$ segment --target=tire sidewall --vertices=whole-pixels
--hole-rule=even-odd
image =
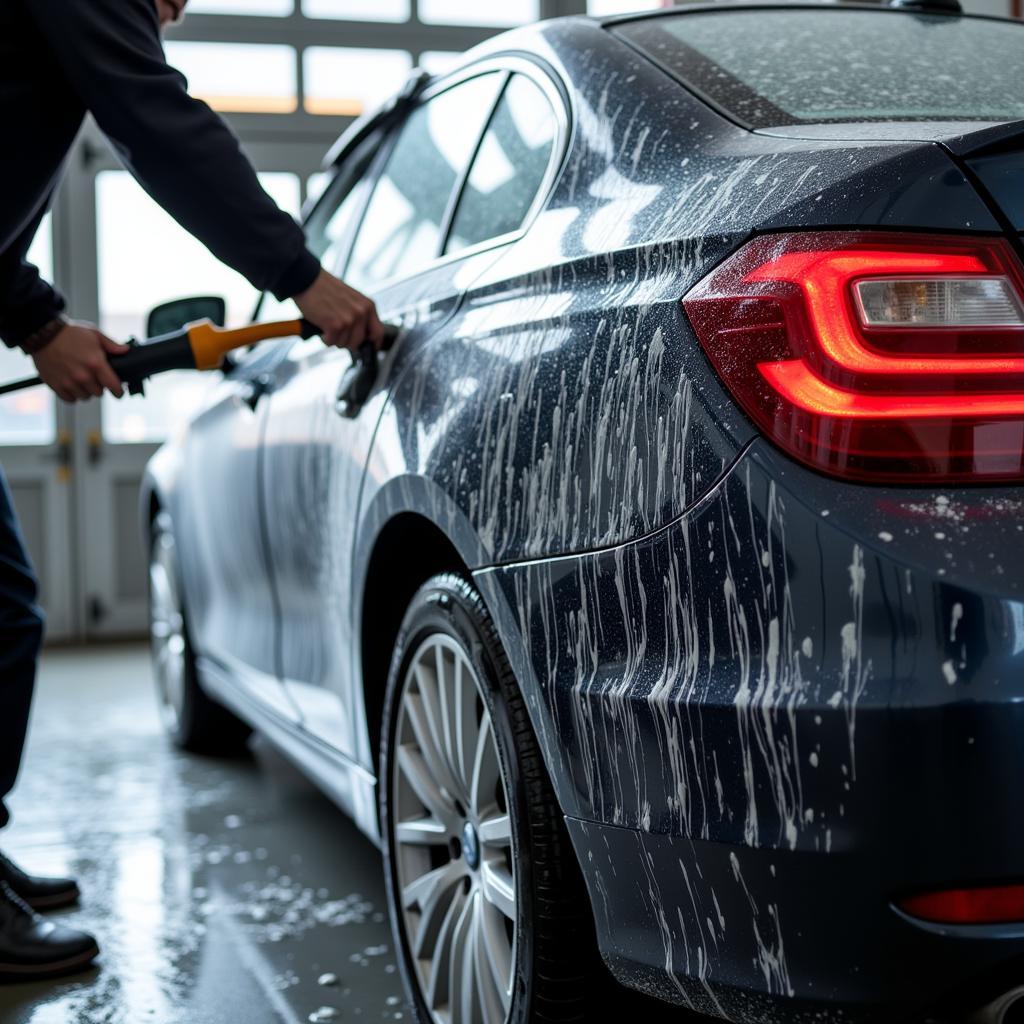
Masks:
[[[512,852],[516,885],[517,907],[513,992],[508,1024],[525,1024],[530,1005],[533,950],[532,932],[533,906],[529,895],[534,891],[530,858],[523,853],[529,849],[528,820],[525,790],[516,757],[516,746],[503,688],[510,674],[503,651],[486,637],[494,631],[467,599],[466,592],[475,593],[462,578],[443,577],[429,582],[413,597],[396,642],[387,684],[382,731],[378,800],[389,914],[399,965],[408,993],[414,993],[413,1013],[419,1024],[432,1024],[433,1018],[424,1001],[405,931],[393,849],[393,823],[391,797],[395,730],[398,722],[398,703],[411,661],[426,638],[441,632],[459,643],[482,684],[482,694],[491,722],[505,784],[512,829]]]

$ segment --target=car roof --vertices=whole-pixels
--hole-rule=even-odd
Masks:
[[[761,10],[768,11],[791,10],[858,10],[920,16],[921,14],[1003,22],[1018,25],[1024,25],[1020,20],[1006,15],[958,12],[939,7],[901,7],[869,2],[850,2],[844,0],[752,0],[713,0],[713,2],[687,2],[674,6],[647,11],[595,17],[594,21],[605,27],[613,27],[620,24],[696,13]]]

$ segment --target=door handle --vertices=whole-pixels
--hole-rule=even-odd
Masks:
[[[367,342],[360,347],[351,367],[346,371],[341,380],[336,398],[335,408],[339,415],[348,418],[357,416],[369,396],[376,381],[378,373],[377,353],[374,344]]]
[[[261,398],[267,393],[270,388],[271,380],[270,376],[263,374],[248,382],[246,387],[240,394],[241,401],[254,412]]]
[[[73,456],[72,437],[70,432],[62,429],[58,434],[52,454],[43,456],[57,463],[58,467],[57,473],[59,482],[68,483],[71,479],[73,464]]]

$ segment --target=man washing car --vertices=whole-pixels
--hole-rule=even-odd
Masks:
[[[182,16],[187,0],[4,0],[0,7],[0,99],[8,143],[0,152],[0,339],[29,353],[45,383],[66,402],[123,391],[106,358],[126,350],[92,326],[66,320],[63,300],[24,258],[58,185],[65,159],[86,113],[91,113],[135,177],[174,218],[259,289],[296,302],[304,317],[321,327],[326,344],[355,348],[368,339],[379,346],[384,334],[372,302],[323,270],[306,247],[302,230],[268,198],[231,131],[205,104],[187,95],[184,78],[166,64],[161,43],[160,28]],[[0,828],[9,820],[3,801],[15,783],[23,747],[43,626],[36,602],[36,586],[5,479],[0,468]],[[0,855],[0,980],[59,975],[85,967],[99,951],[91,935],[49,923],[36,912],[74,902],[79,892],[73,880],[34,878]]]

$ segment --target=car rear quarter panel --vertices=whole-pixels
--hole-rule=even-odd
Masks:
[[[470,285],[458,313],[439,335],[408,347],[395,358],[386,433],[402,458],[389,457],[388,475],[423,477],[457,509],[474,536],[452,539],[479,564],[537,558],[620,543],[661,528],[701,500],[755,434],[711,371],[681,311],[680,297],[755,231],[830,225],[863,225],[950,230],[996,230],[996,226],[948,155],[934,144],[841,143],[757,137],[729,123],[607,32],[588,22],[567,20],[518,34],[522,49],[532,49],[569,86],[574,130],[568,154],[550,200],[523,239],[511,245]],[[440,507],[421,510],[444,521],[452,511]]]
[[[888,907],[892,897],[964,880],[1016,879],[1024,852],[1024,825],[1013,780],[1024,771],[1024,587],[1020,549],[1024,501],[1016,490],[894,491],[832,482],[796,466],[758,440],[703,501],[670,526],[639,541],[594,553],[490,569],[475,575],[506,636],[525,636],[529,655],[517,667],[527,691],[592,896],[604,950],[623,979],[676,1001],[738,1020],[774,1019],[750,993],[782,999],[789,1011],[820,1001],[873,1014],[882,1006],[912,1008],[1024,948],[1017,936],[966,936],[944,943],[914,927]]]
[[[999,228],[948,154],[935,144],[758,138],[732,125],[601,30],[582,23],[558,22],[534,30],[525,42],[570,85],[575,134],[552,198],[524,238],[508,248],[468,289],[461,307],[439,335],[395,353],[390,393],[378,431],[388,450],[370,457],[360,555],[365,566],[374,529],[394,513],[417,510],[443,526],[470,567],[494,613],[528,702],[562,808],[570,816],[599,919],[604,891],[618,921],[625,900],[637,913],[622,935],[654,937],[654,949],[617,951],[622,962],[650,964],[652,990],[718,1013],[718,993],[739,992],[726,1015],[760,1020],[750,992],[792,1000],[903,998],[922,976],[881,970],[870,994],[858,986],[858,971],[870,969],[891,920],[884,893],[958,870],[1000,871],[1024,849],[1016,824],[995,858],[963,841],[937,844],[933,823],[946,814],[977,829],[1007,829],[994,805],[978,806],[971,794],[998,785],[998,774],[980,751],[1023,723],[989,714],[1020,679],[1020,594],[1007,580],[1017,524],[998,510],[1014,495],[996,495],[985,533],[936,546],[944,506],[930,497],[838,485],[793,466],[757,437],[710,370],[678,306],[687,290],[755,232],[824,227],[993,232]],[[832,907],[788,923],[778,909],[800,888],[803,869],[776,869],[771,850],[806,855],[818,880],[841,878],[844,863],[872,881],[873,914],[855,937],[837,932],[816,948]],[[616,867],[652,885],[617,895]],[[623,832],[583,838],[586,820]],[[845,514],[832,512],[831,493],[844,494]],[[848,910],[869,894],[851,885]],[[902,852],[883,861],[876,852],[892,843]],[[596,849],[619,850],[602,865]],[[949,500],[981,508],[969,495]]]

